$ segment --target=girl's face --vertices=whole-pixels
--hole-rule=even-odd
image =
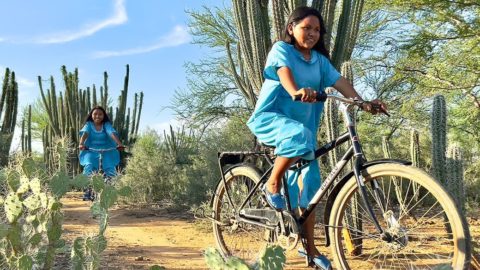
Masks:
[[[309,15],[302,20],[296,23],[289,24],[288,30],[289,34],[294,37],[295,41],[295,47],[303,53],[308,52],[312,49],[319,40],[320,36],[320,22],[318,18],[313,15]]]
[[[103,123],[104,115],[103,111],[99,109],[95,109],[92,113],[92,118],[95,124],[99,124]]]

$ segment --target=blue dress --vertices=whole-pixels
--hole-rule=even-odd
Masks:
[[[295,102],[281,84],[277,72],[280,67],[288,67],[292,72],[295,82],[299,89],[309,87],[318,91],[324,91],[325,87],[333,86],[341,76],[326,57],[316,51],[312,50],[310,60],[305,60],[302,54],[294,46],[283,41],[279,41],[273,45],[268,55],[264,72],[265,79],[253,114],[246,124],[261,143],[275,147],[275,154],[286,158],[300,157],[310,160],[314,159],[314,153],[316,146],[317,129],[320,123],[323,106],[323,102],[313,103]],[[292,207],[299,207],[306,208],[320,186],[320,175],[318,162],[311,162],[309,166],[302,171],[304,187],[301,195],[296,182],[297,176],[292,172],[288,172],[289,197]]]
[[[101,130],[97,131],[93,122],[88,121],[80,131],[80,137],[86,132],[88,133],[88,137],[84,144],[89,148],[102,149],[115,148],[116,144],[111,137],[112,132],[113,133],[117,134],[110,122],[104,123]],[[92,151],[80,151],[79,159],[81,164],[84,168],[83,174],[90,175],[99,170],[99,153]],[[102,168],[105,174],[111,177],[116,175],[116,171],[115,167],[119,164],[120,160],[119,150],[111,150],[103,153]]]

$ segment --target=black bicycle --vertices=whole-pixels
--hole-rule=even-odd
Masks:
[[[211,202],[214,237],[223,256],[236,256],[248,261],[256,259],[259,250],[269,243],[278,244],[288,250],[294,249],[299,241],[303,243],[302,232],[302,225],[309,215],[313,214],[320,201],[325,197],[326,201],[322,225],[325,229],[325,245],[331,247],[331,256],[337,269],[468,269],[471,257],[470,236],[466,220],[450,196],[440,184],[423,170],[411,166],[411,162],[392,159],[375,160],[367,162],[357,135],[354,113],[362,102],[332,95],[322,94],[319,100],[323,102],[329,97],[339,101],[347,131],[336,139],[317,149],[315,153],[315,160],[346,142],[350,142],[348,149],[326,178],[302,215],[297,217],[288,202],[288,190],[284,189],[288,207],[283,211],[277,211],[269,207],[261,190],[271,171],[275,157],[269,151],[235,152],[220,152],[218,159],[222,177],[217,186]],[[299,170],[312,161],[300,160],[289,170]],[[353,160],[352,171],[340,177],[340,173],[350,160]],[[262,170],[254,164],[245,160],[263,161],[269,168]],[[237,164],[226,166],[232,160],[237,160]],[[286,186],[285,176],[282,184]]]

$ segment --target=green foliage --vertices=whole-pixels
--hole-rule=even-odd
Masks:
[[[372,38],[357,51],[356,58],[357,66],[356,73],[361,74],[361,79],[375,97],[379,96],[388,102],[392,117],[377,129],[387,131],[385,135],[400,138],[405,129],[416,128],[419,132],[422,145],[420,160],[423,168],[430,170],[431,163],[428,144],[437,143],[426,136],[430,131],[428,125],[430,118],[431,100],[436,94],[444,96],[448,114],[447,124],[448,130],[447,136],[449,141],[457,143],[463,150],[465,174],[465,182],[473,184],[477,181],[480,169],[477,164],[480,151],[480,134],[478,130],[480,123],[480,97],[478,89],[480,41],[479,22],[480,6],[474,1],[434,1],[430,0],[406,1],[391,0],[387,1],[366,1],[366,13],[375,14],[380,25],[374,31],[376,38]],[[476,198],[469,193],[467,197]],[[374,124],[370,121],[364,124]],[[396,147],[403,147],[395,143]]]
[[[171,147],[167,147],[168,142],[154,131],[150,130],[140,136],[132,151],[133,156],[129,161],[125,171],[125,176],[121,178],[121,185],[130,186],[132,195],[129,200],[137,202],[152,202],[166,199],[188,204],[198,204],[206,199],[209,190],[213,189],[220,176],[216,157],[218,151],[227,150],[245,150],[251,148],[253,141],[252,135],[246,126],[243,118],[232,118],[227,122],[223,124],[223,129],[213,129],[205,131],[202,135],[191,136],[184,132],[172,132],[174,137],[188,136],[182,139],[177,138],[177,142],[185,142],[177,146],[178,151],[171,154]]]
[[[259,260],[252,265],[249,265],[244,261],[239,258],[233,256],[228,258],[224,259],[220,252],[214,248],[209,248],[205,251],[204,256],[207,265],[210,269],[215,270],[246,270],[253,269],[258,270],[283,269],[284,265],[286,261],[286,257],[283,248],[279,246],[269,246],[259,252]]]

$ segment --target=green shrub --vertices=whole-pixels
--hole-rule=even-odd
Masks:
[[[130,198],[131,202],[143,202],[148,203],[166,200],[183,203],[189,205],[197,205],[208,199],[209,190],[212,190],[220,177],[217,159],[217,152],[226,150],[235,151],[246,150],[253,146],[253,139],[242,118],[233,118],[221,129],[211,129],[203,133],[202,137],[180,131],[172,132],[168,135],[161,136],[153,130],[149,130],[140,136],[132,150],[132,156],[129,160],[125,171],[125,175],[121,180],[120,185],[127,185],[131,187],[133,194]],[[177,144],[172,147],[172,140]]]

